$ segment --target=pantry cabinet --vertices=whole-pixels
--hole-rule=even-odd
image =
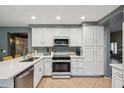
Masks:
[[[84,68],[85,72],[84,70],[86,76],[87,75],[89,74],[90,75],[104,75],[104,54],[103,47],[94,47],[96,48],[92,47],[85,47],[83,54],[84,56]]]
[[[83,50],[83,54],[85,61],[93,61],[94,57],[94,48],[92,47],[85,47]]]
[[[103,26],[83,26],[82,30],[83,32],[83,41],[84,39],[83,44],[85,46],[103,46],[104,44],[104,30]]]
[[[85,75],[104,75],[104,31],[103,26],[83,26],[82,28],[83,44],[83,48],[84,64],[84,71]]]
[[[84,60],[84,74],[85,76],[89,76],[94,75],[94,65],[93,61],[88,61]]]
[[[83,44],[86,46],[93,46],[94,38],[94,31],[93,26],[84,26],[82,30],[83,34]]]
[[[94,61],[94,71],[93,69],[94,73],[93,71],[94,75],[104,75],[104,62],[102,61]]]
[[[103,46],[104,44],[104,30],[103,26],[95,26],[94,29],[94,45],[97,46]]]

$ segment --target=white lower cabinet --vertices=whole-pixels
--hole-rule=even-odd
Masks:
[[[72,58],[71,61],[71,76],[82,76],[84,72],[84,66],[83,59],[81,58]]]
[[[104,75],[104,62],[102,61],[94,61],[94,75]]]
[[[122,71],[116,68],[112,68],[112,88],[122,88],[123,84],[123,75]]]
[[[104,47],[100,46],[102,47],[98,47],[94,46],[96,47],[92,46],[93,47],[90,46],[88,47],[84,47],[83,56],[84,54],[84,75],[90,76],[89,75],[97,76],[104,75]]]
[[[44,76],[52,76],[52,61],[51,63],[52,59],[49,59],[45,58],[44,61]]]
[[[77,69],[79,68],[75,69],[71,69],[71,76],[82,76],[84,72],[84,69],[83,68]]]
[[[93,61],[84,61],[84,75],[89,76],[90,75],[94,75],[94,65]]]
[[[43,65],[43,60],[40,60],[39,62],[34,65],[34,87],[36,87],[43,76],[43,68],[44,70]]]

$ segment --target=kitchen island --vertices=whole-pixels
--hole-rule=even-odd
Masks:
[[[43,59],[48,57],[48,58],[52,56],[45,56],[41,55],[43,56],[32,56],[35,57],[39,57],[39,58],[31,62],[21,62],[22,60],[26,60],[22,57],[16,58],[11,60],[5,61],[1,61],[0,64],[0,87],[14,87],[14,78],[21,73],[32,66],[36,66],[34,65],[37,64],[40,60],[44,60]]]

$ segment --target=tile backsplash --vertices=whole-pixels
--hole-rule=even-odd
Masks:
[[[32,50],[33,53],[36,49],[38,53],[48,54],[49,53],[49,49],[53,48],[57,51],[55,52],[67,52],[72,53],[72,52],[76,54],[77,49],[80,50],[81,53],[81,47],[74,47],[60,46],[57,46],[53,47],[41,47],[43,48],[39,47],[33,47]]]

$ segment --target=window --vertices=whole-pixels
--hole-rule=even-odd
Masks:
[[[111,50],[112,54],[117,54],[117,42],[111,42]]]

